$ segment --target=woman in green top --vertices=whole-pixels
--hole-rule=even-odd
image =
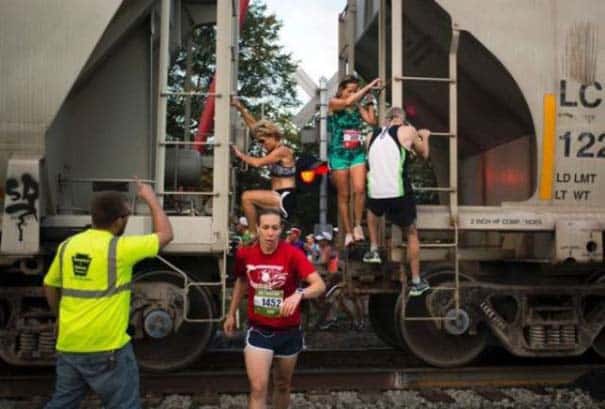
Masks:
[[[371,105],[363,106],[360,102],[364,96],[368,94],[372,88],[380,87],[380,78],[375,79],[359,90],[359,80],[353,76],[347,76],[339,84],[336,95],[329,100],[328,130],[330,134],[328,149],[328,159],[333,182],[337,190],[338,204],[338,209],[345,233],[345,246],[364,239],[363,231],[361,224],[365,201],[366,168],[365,164],[366,156],[365,149],[360,140],[362,120],[372,126],[377,124],[375,110]],[[354,204],[354,216],[355,226],[352,228],[348,210],[349,202],[349,188],[351,184],[355,195]]]

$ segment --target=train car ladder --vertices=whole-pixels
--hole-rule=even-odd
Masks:
[[[166,139],[167,109],[167,99],[172,96],[179,96],[189,98],[196,96],[213,96],[224,100],[225,96],[219,92],[230,93],[233,86],[232,72],[236,56],[233,52],[235,22],[238,17],[236,2],[217,2],[217,69],[223,74],[217,82],[217,92],[208,93],[192,92],[171,92],[168,87],[168,69],[169,61],[171,0],[161,0],[159,65],[158,72],[157,130],[155,165],[155,184],[158,195],[162,198],[170,196],[199,196],[211,198],[213,202],[212,211],[213,225],[215,229],[225,228],[218,232],[217,239],[225,241],[219,260],[219,280],[202,282],[191,279],[187,273],[161,256],[157,258],[180,275],[184,281],[183,288],[185,301],[183,317],[185,321],[200,323],[222,321],[226,308],[226,254],[228,250],[228,221],[224,213],[228,207],[229,185],[228,181],[229,175],[229,152],[226,139],[230,133],[230,108],[215,111],[216,128],[220,128],[218,134],[222,135],[223,142],[195,141],[170,141]],[[221,162],[217,162],[217,149],[214,149],[213,186],[212,191],[191,191],[165,190],[164,185],[166,162],[166,146],[172,146],[179,149],[185,147],[198,147],[204,145],[220,149]],[[221,317],[213,318],[191,318],[188,298],[191,287],[219,287],[221,291]],[[219,211],[222,217],[216,216]]]
[[[455,285],[432,287],[430,291],[454,291],[455,311],[460,311],[459,276],[459,243],[458,210],[457,134],[458,130],[457,117],[458,113],[457,100],[457,58],[460,32],[454,23],[452,27],[451,41],[449,51],[449,76],[444,78],[440,77],[423,77],[399,75],[395,73],[403,71],[403,51],[399,52],[400,59],[396,61],[397,55],[392,55],[393,67],[393,81],[403,82],[408,81],[417,81],[449,84],[449,130],[445,132],[432,132],[431,135],[449,137],[449,187],[424,187],[414,188],[418,191],[449,192],[450,221],[453,228],[454,236],[453,242],[447,243],[421,243],[420,248],[451,248],[454,253]],[[404,317],[403,320],[416,321],[447,321],[456,320],[456,317],[437,317],[428,316],[424,317]],[[393,20],[392,28],[400,32],[394,32],[401,40],[404,45],[402,25]],[[400,86],[399,98],[403,104],[402,86]],[[395,91],[393,93],[393,104],[397,104]],[[393,19],[397,18],[393,13]],[[399,29],[394,28],[398,25]]]

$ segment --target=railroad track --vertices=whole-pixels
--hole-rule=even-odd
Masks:
[[[303,354],[293,382],[295,392],[322,392],[341,391],[378,392],[386,390],[434,390],[450,388],[473,388],[486,391],[496,388],[515,387],[538,387],[566,385],[595,370],[605,371],[605,364],[577,363],[558,364],[554,361],[549,363],[531,364],[488,365],[450,369],[442,369],[406,364],[406,358],[400,351],[379,350],[375,351],[308,351]],[[189,395],[209,395],[245,393],[249,389],[240,351],[216,351],[209,353],[194,369],[165,374],[141,373],[141,395],[168,395],[172,394]],[[54,374],[51,368],[4,368],[0,373],[0,398],[8,399],[51,395],[54,383]]]

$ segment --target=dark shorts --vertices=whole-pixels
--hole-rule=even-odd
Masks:
[[[274,190],[279,194],[280,198],[280,209],[283,214],[285,219],[288,219],[292,217],[296,208],[295,188],[289,188],[285,189],[280,189]]]
[[[281,357],[286,358],[295,356],[303,350],[304,346],[304,339],[302,330],[299,328],[294,328],[283,330],[273,330],[265,327],[261,328],[257,326],[253,326],[248,329],[246,336],[246,348],[250,348],[268,350],[274,352],[274,357]]]
[[[368,209],[372,211],[373,214],[379,217],[386,213],[387,218],[393,223],[403,228],[406,228],[416,223],[417,214],[415,201],[413,195],[411,194],[406,196],[397,198],[374,199],[368,198],[366,205]]]

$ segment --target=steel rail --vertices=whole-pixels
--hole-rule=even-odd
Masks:
[[[604,369],[605,365],[586,365],[561,365],[469,367],[452,369],[424,368],[343,368],[335,369],[325,368],[296,370],[293,381],[293,392],[355,390],[360,391],[405,390],[437,388],[517,387],[558,386],[569,384],[594,369]],[[145,373],[141,374],[141,394],[195,394],[246,393],[249,389],[246,375],[243,369],[233,370],[205,371],[195,370],[161,374]],[[51,373],[42,375],[20,375],[0,376],[0,398],[16,398],[36,396],[51,396],[54,384],[54,377]]]

